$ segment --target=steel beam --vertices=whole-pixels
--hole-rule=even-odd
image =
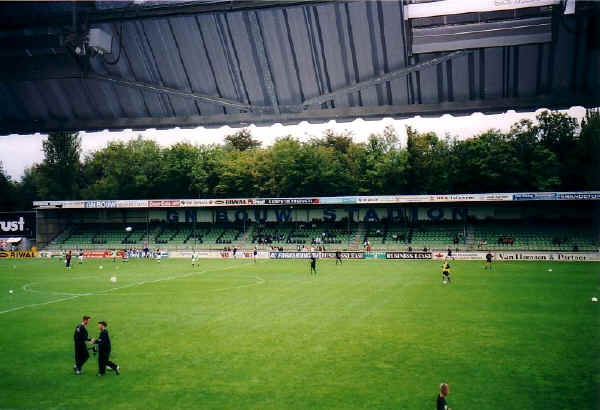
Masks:
[[[410,66],[403,68],[381,75],[372,78],[352,85],[341,88],[332,92],[320,95],[306,100],[301,103],[302,107],[307,107],[313,105],[320,104],[332,100],[338,96],[356,92],[369,87],[396,79],[396,78],[403,77],[413,72],[419,71],[440,64],[444,62],[472,52],[467,50],[458,50],[445,55]]]
[[[115,84],[126,87],[140,89],[165,94],[194,99],[223,106],[255,112],[259,112],[270,111],[270,107],[255,106],[224,98],[178,89],[160,85],[137,81],[133,81],[94,73],[95,74],[89,74],[83,77],[85,79],[90,79],[109,82]]]
[[[252,112],[272,112],[274,107],[266,106],[251,105],[237,101],[216,96],[174,88],[153,83],[149,83],[133,80],[129,80],[97,73],[64,73],[66,74],[33,76],[29,75],[23,75],[4,80],[7,83],[15,83],[32,81],[59,80],[69,80],[73,79],[102,81],[111,83],[116,85],[164,94],[197,100],[222,106],[235,108],[241,110]]]
[[[242,0],[238,1],[226,1],[211,3],[193,1],[178,3],[164,2],[163,4],[143,5],[145,4],[107,9],[95,9],[93,2],[80,2],[85,5],[79,5],[78,10],[79,16],[90,24],[153,18],[181,16],[193,14],[216,13],[234,11],[247,11],[274,8],[278,8],[319,4],[333,2],[337,0],[292,0],[288,1],[254,0]],[[0,22],[0,28],[11,29],[26,27],[64,26],[72,24],[72,12],[59,15],[53,15],[49,17],[39,17],[32,22],[31,19],[5,20]],[[12,5],[3,5],[0,0],[0,12],[10,7],[22,7],[18,4]],[[361,1],[359,0],[347,0],[351,1]]]
[[[280,112],[275,87],[272,77],[271,71],[267,56],[263,37],[259,20],[256,12],[253,11],[248,13],[252,34],[252,38],[258,58],[260,67],[262,72],[266,90],[273,107],[273,111],[278,115]]]
[[[70,131],[95,131],[107,129],[111,130],[184,127],[188,128],[201,126],[212,127],[226,125],[242,127],[247,125],[279,122],[284,123],[298,123],[302,121],[317,122],[333,120],[352,120],[358,118],[376,119],[385,117],[404,118],[417,115],[434,116],[445,114],[469,115],[475,112],[490,113],[504,112],[508,110],[529,111],[541,108],[554,109],[566,109],[573,106],[596,107],[600,106],[600,95],[579,93],[561,96],[549,95],[530,98],[508,98],[493,100],[473,100],[435,104],[415,104],[391,106],[359,107],[328,109],[318,109],[296,113],[282,114],[262,113],[222,114],[207,116],[169,117],[159,118],[151,117],[104,119],[53,120],[13,121],[5,118],[0,124],[0,135],[16,133],[29,134],[37,132]]]

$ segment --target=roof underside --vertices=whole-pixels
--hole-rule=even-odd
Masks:
[[[236,2],[180,2],[168,9],[156,6],[117,8],[100,2],[77,5],[78,18],[93,28],[100,28],[113,36],[111,54],[81,58],[64,45],[64,28],[72,23],[72,4],[0,5],[2,15],[12,17],[0,23],[0,134],[43,132],[69,130],[133,129],[232,125],[241,126],[252,123],[289,123],[407,116],[504,112],[508,109],[567,108],[575,105],[600,106],[600,35],[597,9],[564,17],[557,6],[551,11],[551,41],[544,43],[415,54],[411,54],[411,27],[407,27],[400,1],[365,2],[359,1],[335,2]],[[48,21],[63,21],[61,26],[48,27]]]

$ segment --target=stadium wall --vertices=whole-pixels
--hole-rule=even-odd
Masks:
[[[187,223],[229,223],[249,221],[254,222],[308,222],[315,220],[334,222],[347,219],[353,222],[377,222],[385,219],[409,221],[462,221],[468,218],[479,220],[491,219],[506,220],[526,219],[532,217],[542,217],[550,219],[569,218],[582,218],[582,211],[581,207],[549,205],[543,208],[539,206],[507,205],[476,205],[441,206],[358,206],[303,208],[280,207],[262,208],[185,209],[180,208],[154,209],[111,209],[65,210],[62,218],[53,217],[49,214],[44,217],[42,232],[54,232],[53,225],[58,229],[66,223],[65,216],[69,223],[135,223],[156,222]],[[37,211],[44,215],[47,211]],[[54,214],[59,211],[50,211]]]
[[[533,261],[579,262],[600,261],[600,252],[494,252],[493,254],[496,262]],[[440,252],[371,252],[352,251],[348,252],[341,252],[342,259],[366,260],[385,259],[391,262],[398,260],[442,260],[448,257],[446,253]],[[256,259],[308,259],[312,256],[321,259],[335,259],[335,252],[296,252],[292,251],[274,252],[258,251]],[[204,259],[234,259],[232,252],[218,251],[195,251],[196,257]],[[52,250],[44,250],[36,254],[30,253],[24,256],[6,254],[0,254],[0,258],[21,257],[36,257],[47,258],[62,257],[64,252]],[[486,252],[454,252],[450,258],[454,260],[485,260]],[[190,259],[195,252],[189,251],[166,251],[161,253],[163,258]],[[112,251],[94,251],[85,253],[86,258],[112,258]],[[235,259],[253,259],[252,250],[238,250]]]

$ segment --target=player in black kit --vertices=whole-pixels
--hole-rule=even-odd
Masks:
[[[337,266],[339,262],[340,266],[342,264],[341,251],[337,250],[335,253],[336,263]]]
[[[115,371],[116,376],[120,374],[120,367],[116,364],[110,361],[109,359],[111,351],[111,344],[107,328],[107,323],[103,321],[98,322],[98,327],[100,331],[99,338],[91,339],[91,343],[98,345],[98,363],[99,369],[98,376],[104,376],[107,367],[108,367]]]
[[[436,408],[438,410],[453,410],[447,406],[446,397],[449,393],[449,385],[446,383],[442,383],[440,386],[440,392],[437,397]]]
[[[488,253],[486,255],[486,264],[484,265],[484,269],[492,269],[492,261],[493,255],[492,255],[489,250]]]
[[[312,274],[316,275],[317,274],[316,269],[316,260],[315,256],[311,254],[310,271],[311,276]]]
[[[89,322],[90,316],[84,315],[81,323],[77,325],[74,334],[75,364],[73,368],[75,373],[80,376],[82,369],[82,367],[89,358],[88,346],[87,348],[86,342],[90,341],[86,327]]]

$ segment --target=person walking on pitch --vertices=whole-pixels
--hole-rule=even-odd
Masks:
[[[337,266],[339,262],[340,266],[342,264],[341,251],[337,250],[336,249],[335,256],[336,260],[336,264]]]
[[[104,376],[107,367],[115,371],[116,376],[120,374],[120,367],[116,364],[109,360],[111,351],[111,344],[110,339],[107,328],[107,323],[103,321],[98,322],[98,327],[100,331],[98,338],[92,338],[90,343],[98,345],[98,363],[99,369],[98,376]]]
[[[442,266],[442,283],[449,283],[451,282],[450,271],[450,266],[447,260],[444,260],[444,262]]]
[[[437,396],[436,405],[436,410],[453,410],[447,406],[446,398],[449,394],[449,385],[446,383],[441,383],[440,388],[440,392]]]
[[[73,367],[75,374],[80,375],[82,371],[82,367],[89,358],[89,354],[88,349],[86,343],[90,341],[86,327],[89,322],[90,316],[84,315],[82,319],[82,322],[77,325],[75,329],[74,336],[75,366]]]
[[[492,260],[493,256],[489,250],[488,253],[486,255],[486,264],[484,265],[484,269],[492,269]]]
[[[315,275],[317,274],[316,267],[316,258],[315,256],[311,254],[310,269],[310,274],[313,275],[313,274]]]
[[[70,267],[72,255],[71,251],[68,251],[66,255],[65,263],[65,267],[70,270],[71,266]]]

